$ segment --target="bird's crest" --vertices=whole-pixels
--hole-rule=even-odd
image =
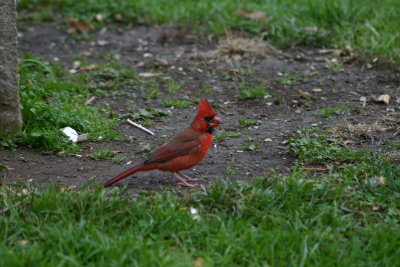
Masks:
[[[198,108],[198,112],[196,117],[202,117],[207,116],[214,117],[216,114],[210,103],[209,103],[207,99],[203,98],[200,102]]]

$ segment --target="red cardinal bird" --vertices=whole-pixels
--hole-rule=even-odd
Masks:
[[[141,171],[156,170],[167,171],[171,172],[181,181],[180,185],[190,187],[194,187],[198,185],[188,183],[188,181],[198,181],[201,179],[193,179],[180,172],[180,171],[191,168],[200,162],[208,152],[212,142],[212,135],[214,128],[219,126],[221,122],[207,99],[202,99],[199,105],[197,114],[190,126],[184,131],[169,142],[163,145],[146,160],[142,163],[135,166],[122,173],[105,183],[104,186],[107,187],[130,175]]]

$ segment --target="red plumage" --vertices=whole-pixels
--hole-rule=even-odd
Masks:
[[[182,170],[188,169],[198,164],[208,152],[211,146],[213,129],[220,125],[220,119],[216,115],[214,110],[207,99],[202,99],[199,105],[197,114],[190,126],[187,129],[167,143],[163,145],[156,151],[145,161],[131,168],[108,181],[104,184],[105,188],[128,176],[140,171],[157,170],[172,172],[181,182],[180,184],[189,187],[195,187],[196,185],[188,183],[188,181],[196,181],[200,179],[193,179],[179,172]]]

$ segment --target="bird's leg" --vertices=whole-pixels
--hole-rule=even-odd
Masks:
[[[186,179],[182,176],[181,175],[181,174],[177,172],[173,172],[173,173],[181,182],[177,184],[180,185],[185,186],[191,188],[193,188],[197,186],[196,184],[192,184],[188,183]]]
[[[192,178],[182,173],[178,172],[177,171],[178,175],[179,175],[184,178],[186,179],[186,181],[194,182],[197,181],[203,181],[202,179],[194,178]]]

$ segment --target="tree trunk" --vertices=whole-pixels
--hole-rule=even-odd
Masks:
[[[16,14],[16,0],[0,0],[0,138],[7,138],[19,134],[22,126],[22,122],[20,106],[18,80],[18,66],[17,43]]]

